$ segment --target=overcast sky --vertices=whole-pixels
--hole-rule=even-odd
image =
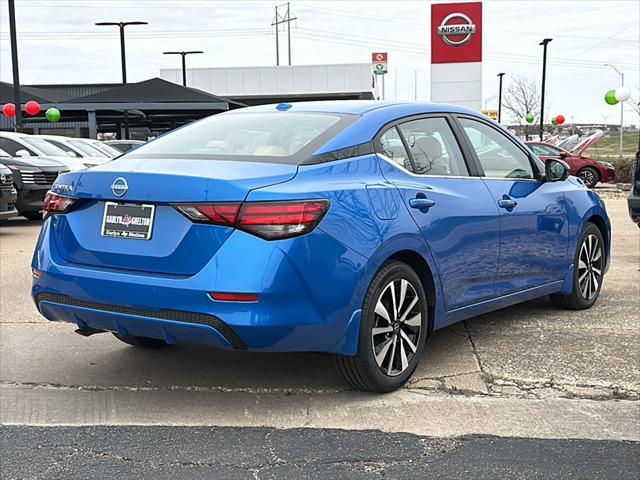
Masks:
[[[271,24],[276,3],[272,1],[144,0],[16,0],[21,82],[25,84],[105,82],[119,82],[121,78],[117,29],[113,27],[95,27],[95,21],[146,20],[150,25],[127,27],[127,67],[129,82],[158,76],[160,68],[179,67],[179,57],[161,55],[164,50],[204,50],[206,54],[189,57],[189,66],[200,67],[275,65],[275,39]],[[612,63],[622,71],[635,99],[640,100],[640,4],[639,0],[617,1],[530,1],[484,1],[483,91],[490,108],[497,106],[497,72],[506,72],[505,88],[513,75],[526,76],[540,82],[542,47],[537,46],[542,38],[550,36],[547,92],[554,114],[563,113],[568,121],[619,123],[620,108],[607,106],[603,99],[605,91],[619,85],[619,76],[603,63]],[[388,51],[390,72],[386,83],[387,99],[414,99],[414,71],[418,72],[418,100],[429,100],[430,10],[428,1],[310,1],[296,0],[291,2],[292,11],[298,18],[292,30],[292,55],[294,64],[370,62],[371,51]],[[7,0],[0,0],[0,79],[12,82]],[[625,110],[625,124],[638,124],[638,118],[629,107]],[[281,36],[281,63],[286,61],[285,37]]]

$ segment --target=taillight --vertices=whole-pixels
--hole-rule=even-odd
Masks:
[[[235,224],[238,211],[240,207],[240,203],[221,203],[219,204],[202,204],[180,205],[174,205],[178,210],[194,222],[201,223],[208,223],[232,226]]]
[[[64,213],[68,212],[77,199],[73,197],[64,196],[53,193],[50,190],[46,195],[43,204],[43,218],[45,218],[51,214],[58,213]]]
[[[289,238],[305,234],[313,230],[328,210],[329,202],[325,200],[302,200],[300,201],[228,203],[212,204],[189,204],[173,205],[177,209],[194,222],[232,226],[260,237],[269,240]]]

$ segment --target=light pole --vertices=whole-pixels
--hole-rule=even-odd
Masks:
[[[167,51],[162,54],[169,55],[181,55],[182,67],[182,72],[183,86],[187,86],[186,75],[186,62],[185,57],[190,54],[203,54],[203,51]]]
[[[543,45],[543,59],[542,74],[541,97],[541,103],[540,124],[539,131],[540,141],[544,140],[543,139],[544,129],[544,109],[545,93],[546,71],[547,45],[553,40],[550,38],[545,38],[539,45]]]
[[[623,157],[623,130],[624,102],[620,102],[621,106],[620,120],[619,143],[619,158],[622,159]],[[604,64],[604,66],[610,67],[620,76],[621,80],[621,86],[624,86],[624,74],[617,69],[614,65],[610,64]]]
[[[506,74],[503,72],[497,75],[499,78],[499,84],[498,105],[498,123],[501,123],[501,114],[502,98],[502,94],[503,76]]]
[[[20,93],[19,68],[18,65],[17,37],[16,30],[15,7],[14,0],[8,0],[9,15],[10,37],[13,81],[14,97],[14,102],[16,107],[15,128],[16,131],[20,132],[22,127],[22,113]]]
[[[119,27],[121,51],[122,84],[127,84],[126,67],[125,42],[124,31],[124,27],[131,25],[148,25],[148,22],[138,21],[131,21],[129,22],[96,22],[95,26],[115,26]],[[125,139],[129,139],[128,113],[125,109],[124,113],[125,133]]]

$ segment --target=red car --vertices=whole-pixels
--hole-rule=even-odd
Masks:
[[[616,177],[615,168],[611,163],[596,161],[583,155],[585,151],[596,143],[603,135],[603,131],[599,131],[579,143],[570,151],[564,149],[544,142],[526,142],[536,155],[544,161],[549,158],[559,158],[565,161],[570,167],[570,171],[571,175],[578,176],[590,189],[600,182],[606,183],[615,181]]]

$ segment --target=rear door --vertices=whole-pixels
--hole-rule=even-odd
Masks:
[[[480,178],[472,175],[474,166],[467,164],[450,125],[450,118],[445,115],[431,115],[401,122],[390,126],[379,134],[375,142],[384,176],[397,187],[411,215],[421,230],[435,260],[444,293],[446,309],[452,310],[494,297],[494,281],[498,265],[500,227],[497,207],[491,195]]]
[[[496,295],[503,295],[563,279],[567,266],[568,231],[563,182],[542,182],[540,170],[526,150],[494,126],[474,117],[457,116],[478,166],[482,170],[483,180],[493,195],[493,199],[500,211],[501,236],[500,261],[496,283]]]

